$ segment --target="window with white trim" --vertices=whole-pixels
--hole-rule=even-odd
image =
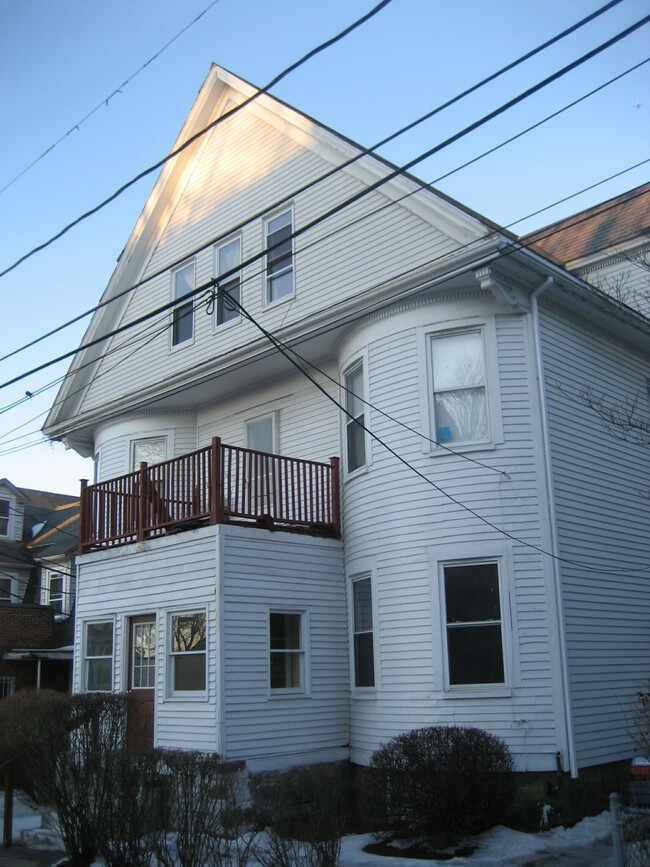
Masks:
[[[55,570],[43,568],[41,572],[41,604],[46,605],[54,609],[57,613],[62,614],[67,613],[70,609],[68,602],[70,582],[68,576],[63,572],[63,568]]]
[[[172,308],[172,346],[176,346],[193,338],[193,299],[191,297]],[[172,272],[172,285],[173,301],[180,298],[195,289],[195,267],[193,261]]]
[[[356,687],[375,687],[373,632],[372,597],[371,580],[370,575],[352,579],[353,613],[354,674],[354,682]]]
[[[505,673],[500,582],[499,577],[499,561],[495,559],[476,562],[448,563],[443,565],[443,585],[446,631],[446,642],[448,681],[450,687],[474,685],[505,685]]]
[[[0,602],[7,602],[12,603],[14,600],[14,591],[13,578],[9,576],[3,575],[0,578]]]
[[[479,328],[449,333],[434,334],[430,339],[430,349],[432,384],[432,401],[431,408],[434,439],[443,444],[475,443],[487,441],[490,436],[487,391],[486,363],[483,330]]]
[[[270,304],[293,293],[294,289],[293,280],[293,243],[292,239],[293,225],[292,211],[289,209],[279,214],[265,220],[266,276],[266,303]]]
[[[111,691],[113,686],[113,621],[102,621],[100,622],[86,622],[85,627],[84,654],[84,675],[85,687],[87,691]]]
[[[0,678],[0,699],[5,698],[11,695],[15,692],[16,682],[16,677],[13,675],[2,675]]]
[[[172,695],[199,693],[206,691],[206,611],[194,611],[172,614],[170,618],[170,646],[169,651],[170,691]]]
[[[140,439],[132,441],[132,470],[138,470],[141,462],[145,462],[149,465],[161,463],[165,461],[167,457],[167,443],[165,437],[157,437]]]
[[[0,498],[0,536],[8,536],[9,532],[10,502],[10,499]]]
[[[215,248],[215,271],[218,278],[225,274],[230,274],[218,283],[216,307],[217,327],[240,318],[241,286],[241,272],[228,273],[241,264],[241,238],[237,237]]]
[[[293,612],[270,612],[269,621],[270,649],[270,684],[271,690],[303,690],[305,681],[304,662],[304,650],[302,614]]]
[[[366,464],[366,445],[364,389],[364,373],[363,362],[359,362],[348,371],[344,376],[346,416],[345,417],[347,470],[350,474]]]

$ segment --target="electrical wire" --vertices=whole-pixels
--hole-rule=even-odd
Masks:
[[[381,160],[374,152],[467,96],[506,73],[588,23],[622,1],[613,0],[588,16],[489,75],[478,82],[415,119],[368,148],[361,148],[355,155],[276,201],[270,206],[254,214],[202,245],[136,283],[63,324],[0,358],[1,362],[76,323],[100,309],[158,277],[232,234],[242,230],[245,226],[271,212],[353,164],[365,156],[372,155]]]
[[[11,265],[0,272],[0,278],[5,276],[36,253],[42,251],[64,235],[71,229],[102,209],[121,195],[128,189],[142,179],[160,168],[167,162],[184,151],[209,131],[266,93],[292,72],[316,55],[338,42],[374,16],[389,4],[393,0],[381,0],[370,11],[334,36],[312,49],[276,76],[267,84],[252,95],[217,118],[200,131],[193,135],[169,154],[141,172],[97,205],[75,219],[48,240],[40,244],[22,256]]]
[[[47,148],[0,189],[1,195],[75,131],[79,131],[81,126],[100,109],[108,106],[109,101],[118,94],[122,94],[124,88],[145,69],[159,57],[178,39],[203,17],[213,7],[220,1],[213,0],[210,4],[151,57],[129,76],[106,97],[102,100],[81,119]]]
[[[496,117],[614,44],[650,21],[649,14],[635,24],[585,54],[581,57],[529,88],[448,138],[414,158],[401,167],[396,167],[383,177],[367,186],[301,227],[293,231],[289,237],[293,239],[309,231],[350,205],[355,203],[399,175],[407,174],[412,167],[433,155]],[[88,342],[78,349],[70,351],[29,371],[0,384],[1,389],[70,357],[103,341],[158,314],[183,303],[196,295],[209,289],[213,281],[209,281],[138,318]],[[244,262],[221,275],[220,279],[224,280],[263,257],[286,242],[286,238],[250,257]],[[421,181],[413,179],[423,186]]]

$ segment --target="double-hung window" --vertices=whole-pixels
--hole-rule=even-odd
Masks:
[[[302,617],[301,613],[276,612],[270,612],[269,630],[270,634],[270,684],[271,690],[303,690],[305,674],[304,669],[304,650],[302,628]]]
[[[439,442],[452,444],[484,442],[489,439],[489,431],[486,366],[483,333],[481,329],[477,329],[431,336],[431,358],[433,395],[432,406],[434,438]]]
[[[360,362],[344,375],[346,418],[346,442],[347,472],[351,473],[366,464],[365,421],[364,382],[364,374],[363,363]]]
[[[293,226],[292,211],[289,209],[265,221],[266,277],[266,303],[270,304],[293,293],[293,245],[292,238]]]
[[[352,580],[353,610],[354,668],[355,687],[374,687],[375,683],[374,664],[373,627],[371,577],[366,575]]]
[[[481,562],[444,564],[443,571],[448,677],[449,687],[472,685],[505,684],[505,674],[501,600],[499,576],[499,564],[497,560],[488,560]]]
[[[215,253],[215,260],[216,274],[218,278],[225,274],[223,280],[219,279],[218,286],[216,309],[217,325],[222,325],[240,317],[241,285],[241,272],[237,270],[233,274],[233,270],[241,264],[241,238],[237,237],[216,248]]]
[[[0,602],[6,602],[10,603],[14,602],[13,581],[12,577],[0,576]],[[16,599],[15,601],[20,601]]]
[[[111,691],[113,684],[113,623],[109,621],[86,623],[84,652],[85,686],[87,691]]]
[[[49,569],[43,569],[41,581],[41,604],[51,606],[57,613],[62,614],[67,611],[66,600],[66,593],[67,587],[66,576],[62,570],[57,571]]]
[[[174,306],[172,313],[172,346],[176,346],[193,338],[193,299],[191,297]],[[173,272],[172,276],[173,284],[173,300],[180,299],[195,289],[194,262],[190,262]]]
[[[170,643],[170,685],[172,695],[203,692],[206,690],[206,614],[205,611],[171,614],[170,621],[171,638]]]
[[[10,500],[2,498],[0,498],[0,536],[8,536],[9,530]]]

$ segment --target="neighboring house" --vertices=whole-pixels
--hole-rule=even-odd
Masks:
[[[611,297],[620,304],[624,304],[650,317],[650,182],[530,234],[522,239],[525,244],[549,257]]]
[[[0,479],[0,698],[32,685],[69,691],[71,682],[75,584],[75,561],[79,536],[79,498],[35,490],[18,488],[6,479]]]
[[[578,770],[631,757],[627,712],[631,698],[650,673],[649,503],[638,491],[649,487],[647,452],[612,436],[579,395],[589,385],[616,399],[646,391],[650,321],[618,305],[551,260],[516,243],[509,233],[333,132],[266,94],[202,136],[164,167],[89,326],[85,341],[108,338],[78,352],[44,427],[46,434],[96,459],[97,483],[83,490],[75,640],[74,690],[132,690],[148,706],[155,744],[215,750],[254,769],[347,758],[364,765],[378,745],[405,729],[439,723],[478,726],[506,739],[520,771]],[[255,92],[254,87],[214,65],[182,130],[177,146]],[[299,371],[255,323],[298,353]],[[113,336],[109,333],[166,304],[159,316]]]

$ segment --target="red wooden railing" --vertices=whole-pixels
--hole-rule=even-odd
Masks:
[[[217,436],[209,446],[162,463],[148,466],[144,461],[138,471],[90,486],[82,481],[81,500],[80,553],[121,545],[191,528],[204,523],[256,523],[266,527],[332,535],[340,535],[339,496],[339,458],[334,458],[328,463],[301,460],[223,444]]]

